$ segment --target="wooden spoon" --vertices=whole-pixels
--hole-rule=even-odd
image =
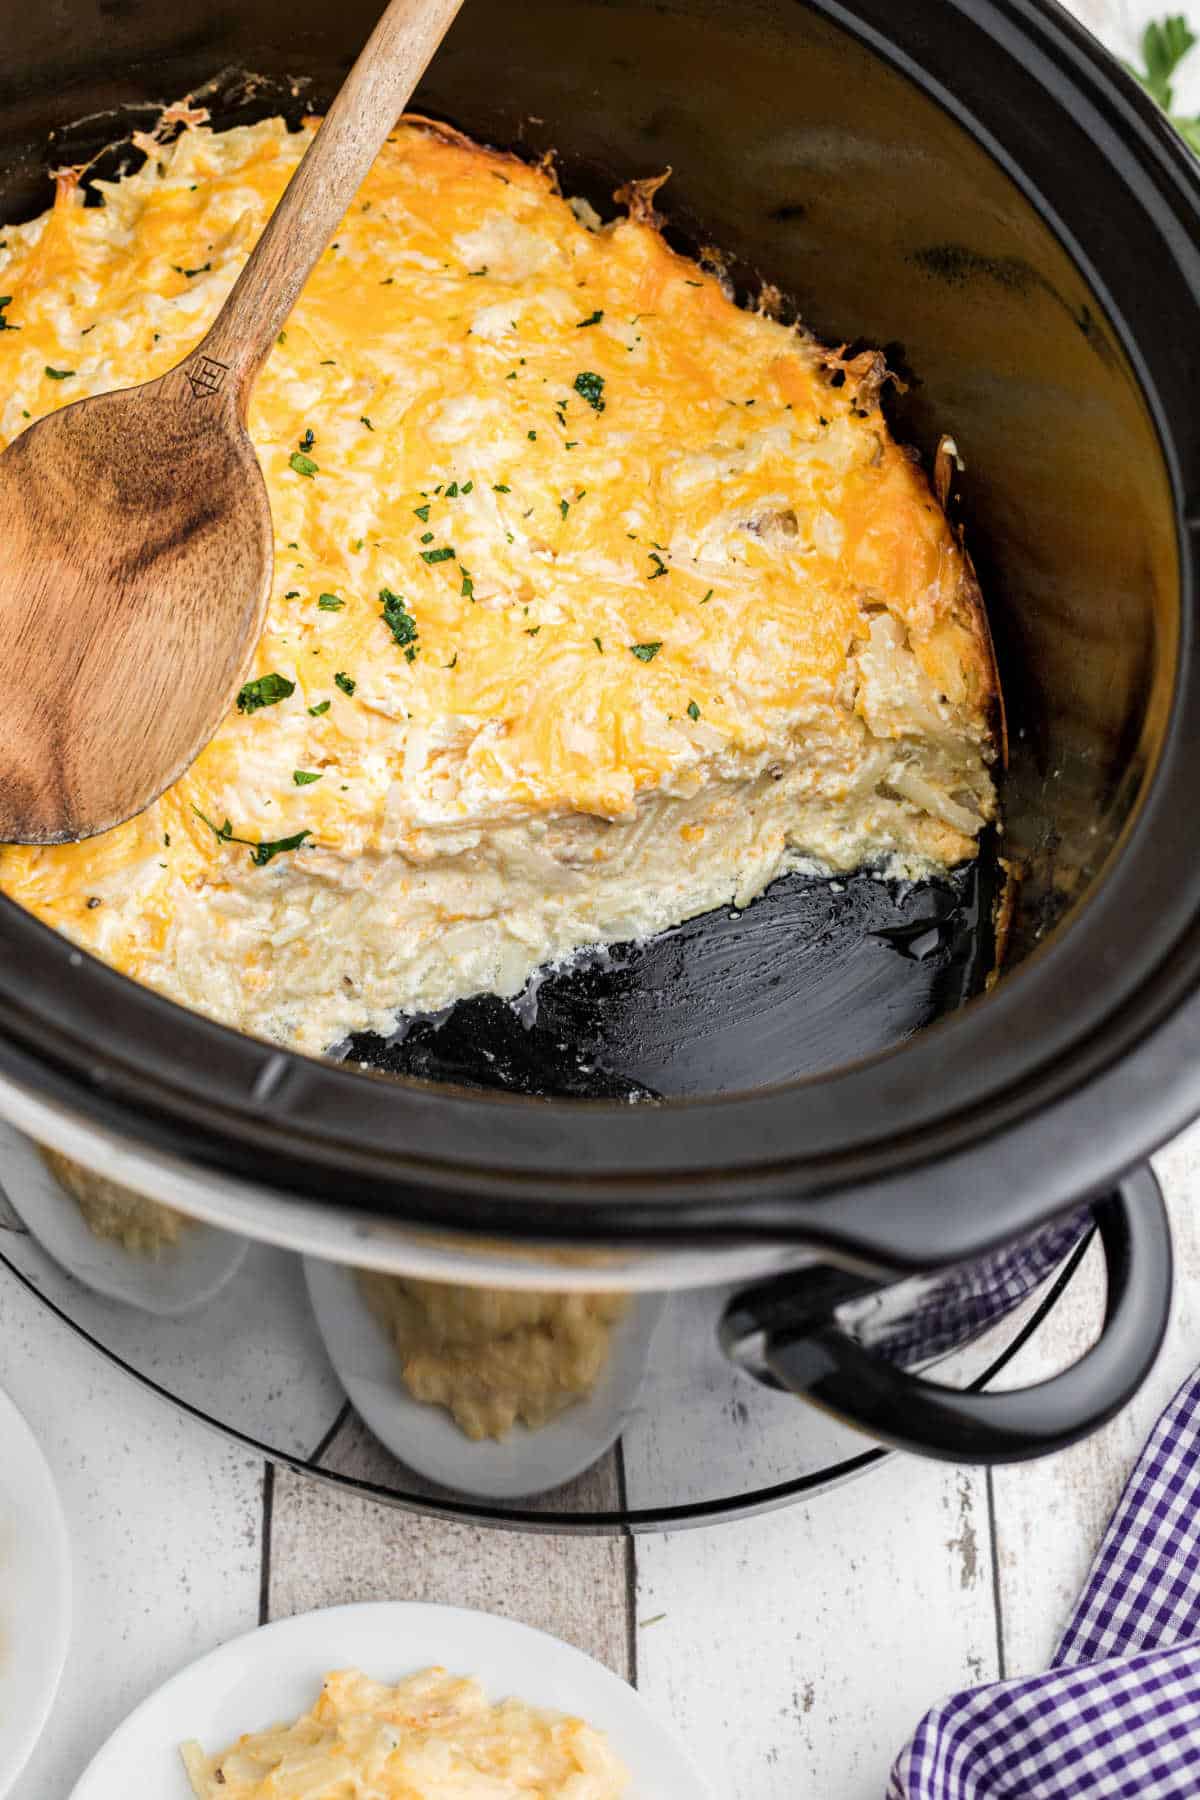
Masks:
[[[273,533],[267,492],[245,422],[252,385],[302,288],[463,1],[392,0],[322,124],[211,329],[193,352],[168,374],[144,385],[79,401],[29,426],[0,457],[0,842],[54,843],[90,837],[141,812],[191,764],[228,712],[262,629],[273,575]]]

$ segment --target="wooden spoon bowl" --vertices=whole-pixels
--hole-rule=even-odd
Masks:
[[[0,457],[0,629],[8,646],[0,663],[0,841],[52,843],[102,832],[140,811],[185,771],[228,711],[262,629],[273,573],[273,531],[268,497],[255,452],[219,362],[195,355],[156,381],[74,403],[34,423]]]
[[[0,842],[56,843],[103,833],[146,807],[191,764],[227,714],[262,629],[273,572],[273,533],[267,493],[245,422],[252,386],[303,286],[461,5],[462,0],[392,0],[326,116],[211,329],[181,365],[146,385],[81,400],[30,425],[0,459]]]

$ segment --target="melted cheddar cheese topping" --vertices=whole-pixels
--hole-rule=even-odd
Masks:
[[[734,306],[717,277],[669,250],[643,208],[607,227],[558,195],[551,175],[416,122],[399,125],[310,280],[255,388],[249,421],[274,512],[276,569],[268,621],[238,706],[188,773],[139,819],[80,846],[0,849],[0,888],[120,968],[232,1023],[317,1050],[351,1029],[485,988],[513,993],[538,963],[586,942],[643,934],[739,892],[744,899],[787,866],[922,868],[961,860],[991,812],[990,667],[971,572],[919,470],[887,435],[872,358],[841,364],[795,330]],[[0,245],[0,439],[67,401],[162,374],[196,343],[220,306],[310,138],[277,120],[220,134],[192,126],[88,208],[69,179],[45,217],[4,231]]]

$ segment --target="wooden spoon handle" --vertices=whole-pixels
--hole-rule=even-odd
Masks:
[[[323,121],[213,325],[184,367],[203,356],[226,366],[233,380],[222,384],[235,393],[243,416],[254,379],[289,315],[310,272],[321,256],[464,0],[391,0]]]

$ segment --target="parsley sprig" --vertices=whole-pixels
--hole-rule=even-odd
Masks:
[[[263,867],[279,854],[296,850],[313,834],[310,830],[304,830],[289,837],[277,840],[250,840],[234,834],[229,818],[219,827],[193,803],[192,810],[213,833],[219,843],[236,843],[248,847],[251,852],[251,862],[256,867]]]
[[[1169,15],[1147,25],[1141,40],[1142,69],[1129,65],[1130,71],[1167,114],[1171,123],[1194,151],[1200,152],[1200,116],[1177,115],[1173,111],[1174,90],[1171,77],[1198,40],[1183,15]]]

